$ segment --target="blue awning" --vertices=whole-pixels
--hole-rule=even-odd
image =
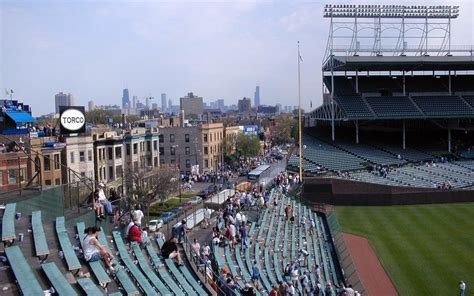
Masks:
[[[32,123],[36,122],[36,119],[32,117],[29,113],[22,111],[9,111],[5,112],[8,117],[9,117],[18,124],[28,123]]]

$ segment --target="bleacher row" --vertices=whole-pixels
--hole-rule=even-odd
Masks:
[[[339,96],[335,97],[336,102],[349,118],[358,118],[362,119],[369,118],[398,118],[443,117],[474,116],[474,96],[387,96],[363,97],[355,95],[353,96]]]
[[[71,243],[65,223],[64,217],[57,217],[55,222],[56,232],[63,258],[62,262],[45,262],[51,252],[48,246],[48,239],[54,238],[53,234],[46,235],[44,229],[40,211],[33,212],[31,222],[34,245],[34,252],[33,257],[38,257],[38,263],[32,265],[29,259],[33,255],[25,252],[25,248],[20,248],[21,242],[15,242],[17,235],[15,229],[16,203],[6,204],[2,220],[2,241],[5,245],[5,252],[18,287],[22,295],[41,295],[52,286],[58,295],[120,295],[206,295],[210,294],[194,275],[191,270],[186,264],[178,267],[169,259],[163,259],[156,251],[151,241],[147,239],[147,244],[144,250],[134,243],[128,249],[119,231],[113,231],[113,240],[117,253],[112,250],[103,231],[100,232],[99,240],[112,254],[117,255],[113,260],[116,270],[113,274],[107,273],[102,261],[86,262],[80,258],[80,254],[74,246],[77,242]],[[77,234],[80,242],[83,243],[85,225],[81,221],[77,226]],[[82,277],[80,270],[90,270],[93,277]],[[114,281],[117,290],[112,293],[109,288]],[[43,270],[45,277],[47,281],[42,280],[43,277],[39,270]],[[66,277],[66,271],[70,271],[72,276]],[[164,242],[156,241],[160,246]]]
[[[461,162],[445,163],[437,163],[433,165],[407,166],[391,170],[386,177],[382,177],[378,172],[363,172],[350,174],[349,178],[359,181],[386,185],[401,186],[407,186],[431,188],[437,188],[440,184],[448,182],[452,188],[468,188],[474,186],[474,161],[459,161]]]
[[[329,144],[316,138],[306,135],[303,139],[304,149],[303,153],[304,159],[303,165],[306,172],[316,174],[324,170],[333,171],[352,171],[365,169],[369,163],[383,165],[402,165],[408,162],[417,162],[429,160],[433,158],[433,156],[417,150],[408,147],[404,150],[398,146],[380,144],[376,145],[359,144],[344,142],[338,142],[334,144]],[[293,168],[299,168],[299,162],[298,154],[292,154],[289,159],[288,165]]]
[[[276,190],[272,190],[272,198],[276,198],[279,206],[265,209],[259,221],[253,222],[248,233],[248,245],[244,252],[237,243],[233,252],[228,245],[221,247],[217,245],[213,246],[214,257],[219,268],[227,267],[236,280],[238,286],[242,287],[251,280],[253,261],[257,262],[261,275],[260,286],[264,289],[258,291],[259,295],[267,295],[272,288],[280,282],[287,282],[291,279],[284,275],[285,266],[294,262],[299,262],[301,269],[308,270],[310,274],[310,290],[318,281],[315,271],[317,264],[321,269],[321,276],[319,282],[324,291],[327,284],[338,284],[339,280],[330,251],[328,234],[327,234],[321,217],[304,205],[295,200],[285,196]],[[295,210],[295,223],[285,220],[284,209],[290,203]],[[317,223],[314,235],[309,235],[310,219],[314,219]],[[300,255],[299,249],[305,249],[309,254],[305,262]],[[303,214],[306,218],[306,223],[303,228],[299,226],[299,221]],[[297,287],[298,294],[303,295],[301,283]],[[335,295],[333,288],[331,293],[321,295],[330,296]]]

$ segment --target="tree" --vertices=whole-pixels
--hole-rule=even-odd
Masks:
[[[114,114],[110,111],[99,109],[95,109],[90,111],[86,112],[86,120],[87,122],[95,125],[100,124],[107,124],[108,122],[108,118],[112,118]]]
[[[276,117],[274,122],[274,126],[272,136],[272,142],[277,145],[285,144],[291,142],[292,142],[292,138],[293,136],[292,131],[294,128],[296,124],[295,119],[291,116],[285,115],[281,115],[277,117]]]
[[[160,196],[168,196],[177,189],[178,184],[177,171],[171,168],[155,168],[151,170],[140,168],[133,169],[131,168],[126,171],[125,180],[127,191],[127,202],[132,206],[138,204],[142,206],[142,209],[146,209],[146,215],[149,216],[149,209],[152,203],[159,200]]]
[[[238,156],[247,158],[251,157],[255,157],[259,155],[261,150],[260,141],[258,137],[253,135],[248,135],[240,134],[237,136],[236,147],[236,151]]]

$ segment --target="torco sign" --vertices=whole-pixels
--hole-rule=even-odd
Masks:
[[[60,106],[60,118],[61,134],[81,133],[85,132],[85,125],[86,121],[85,116],[85,110],[83,106]]]

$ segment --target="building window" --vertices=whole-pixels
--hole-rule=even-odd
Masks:
[[[160,158],[160,164],[163,165],[164,165],[165,162],[163,158]]]
[[[151,141],[147,141],[147,151],[152,151],[151,148]]]
[[[116,165],[116,176],[117,178],[122,177],[122,165],[118,165],[117,167]]]
[[[204,155],[208,155],[208,147],[204,147]]]
[[[147,160],[147,166],[150,167],[152,166],[152,157],[148,157]]]
[[[117,159],[121,159],[122,155],[122,148],[120,145],[119,147],[115,147],[115,158]]]
[[[190,142],[190,135],[189,134],[185,134],[185,142]]]
[[[175,147],[170,147],[170,155],[175,155]]]
[[[88,161],[92,161],[92,150],[88,150]]]
[[[44,156],[44,171],[50,171],[50,157],[48,156]]]
[[[190,147],[185,147],[185,155],[190,155]]]
[[[158,149],[158,141],[154,140],[153,143],[154,151],[157,151]]]
[[[126,155],[129,156],[130,154],[130,144],[126,144]]]
[[[49,185],[47,186],[51,185],[51,180],[45,180],[45,185]]]
[[[99,180],[102,180],[102,169],[99,169]]]
[[[84,151],[80,151],[79,154],[79,161],[81,162],[85,162],[85,153]]]
[[[209,161],[208,160],[204,160],[204,167],[207,168],[209,167]]]
[[[114,179],[114,170],[113,166],[109,166],[109,179]]]
[[[73,151],[71,151],[70,154],[70,163],[72,163],[72,165],[75,161],[74,157],[75,155]]]
[[[59,170],[60,168],[60,155],[58,154],[54,154],[54,168],[55,170]]]
[[[160,157],[162,155],[164,155],[164,147],[159,147],[159,153]]]
[[[164,143],[164,135],[160,134],[159,137],[159,143]]]
[[[108,160],[113,160],[113,149],[112,147],[108,147],[108,153],[107,151],[108,156]]]
[[[171,159],[170,162],[171,164],[175,164],[175,159]]]
[[[154,159],[154,167],[158,167],[158,157],[155,156]]]
[[[60,185],[60,180],[61,179],[57,178],[55,180],[55,185]]]
[[[174,134],[170,134],[170,143],[174,143],[175,141],[175,135]]]
[[[134,143],[136,144],[133,144],[133,154],[137,154],[138,152],[138,143]]]
[[[17,177],[16,179],[16,173],[14,169],[8,169],[8,184],[16,184],[17,180],[16,182]]]
[[[203,136],[203,140],[204,142],[208,142],[208,134],[204,134]]]
[[[186,159],[186,168],[190,168],[191,167],[191,163],[189,159]]]

